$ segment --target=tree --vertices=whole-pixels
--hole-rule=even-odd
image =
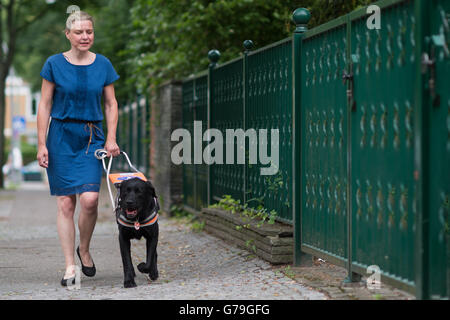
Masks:
[[[299,7],[307,7],[312,13],[312,18],[309,24],[310,28],[351,11],[359,6],[373,2],[369,0],[286,0],[280,1],[264,0],[98,0],[86,2],[84,7],[78,2],[81,8],[95,17],[95,43],[93,47],[94,52],[102,53],[110,59],[121,78],[116,89],[116,95],[119,101],[135,98],[138,92],[147,92],[149,84],[155,85],[171,78],[180,78],[204,69],[208,66],[207,53],[212,48],[219,49],[222,54],[221,61],[226,61],[240,55],[242,51],[242,40],[251,39],[258,48],[292,35],[294,26],[290,20],[293,10]],[[64,27],[64,19],[61,14],[70,3],[66,2],[57,9],[51,10],[19,36],[17,44],[17,54],[13,65],[19,74],[32,84],[33,90],[39,90],[41,82],[39,72],[45,59],[50,55],[61,50],[67,46],[67,41],[61,31]]]
[[[246,39],[252,39],[256,45],[261,46],[279,40],[288,35],[289,31],[289,16],[298,1],[290,0],[283,1],[261,0],[230,0],[226,1],[196,0],[191,1],[183,0],[137,0],[131,11],[133,29],[125,51],[129,67],[133,71],[133,79],[141,89],[151,84],[155,85],[171,78],[179,78],[204,69],[208,66],[207,53],[212,48],[220,50],[222,54],[221,62],[239,56],[242,51],[242,41]]]
[[[5,100],[4,93],[6,77],[13,61],[17,72],[31,83],[34,90],[39,90],[41,81],[39,74],[46,57],[60,51],[68,45],[63,32],[67,6],[75,4],[95,17],[95,42],[93,50],[109,57],[121,77],[116,93],[119,101],[135,97],[138,92],[148,92],[149,86],[155,86],[166,80],[182,78],[205,69],[208,65],[207,52],[211,49],[220,49],[222,62],[238,57],[243,52],[242,41],[250,38],[255,44],[256,48],[264,46],[292,35],[294,27],[291,18],[293,10],[299,7],[307,7],[311,12],[311,19],[309,29],[347,13],[361,6],[371,4],[374,0],[285,0],[281,1],[267,0],[102,0],[90,1],[0,0],[0,41],[5,44],[0,51],[0,150],[4,150],[4,118]],[[4,162],[4,154],[0,151],[0,163]],[[3,177],[0,175],[0,188],[3,187]]]
[[[95,38],[94,51],[103,54],[109,58],[120,77],[118,84],[115,87],[116,96],[119,102],[132,96],[135,98],[137,89],[134,83],[130,80],[132,71],[125,62],[126,58],[124,50],[130,38],[130,34],[132,31],[132,26],[130,13],[134,0],[105,0],[103,5],[98,11],[94,13],[95,25]]]
[[[286,0],[282,1],[264,0],[136,0],[131,10],[132,28],[129,41],[124,52],[127,59],[128,69],[133,70],[131,80],[139,87],[144,89],[151,85],[156,85],[169,79],[180,78],[205,69],[208,65],[207,52],[211,49],[218,49],[221,53],[221,61],[225,61],[238,57],[243,51],[242,42],[247,39],[251,39],[258,48],[291,36],[295,27],[291,21],[292,12],[299,7],[309,8],[313,16],[308,26],[311,28],[347,13],[363,5],[373,2],[372,0]]]
[[[14,58],[17,37],[27,26],[45,13],[48,9],[48,5],[42,1],[22,1],[16,0],[2,1],[0,3],[0,44],[3,44],[0,48],[0,151],[0,164],[4,164],[4,149],[5,101],[5,95],[6,77],[7,77]],[[4,188],[3,172],[0,175],[0,188]]]

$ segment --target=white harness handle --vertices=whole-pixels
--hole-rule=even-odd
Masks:
[[[107,177],[107,181],[108,189],[114,213],[116,209],[116,203],[115,203],[110,184],[110,180],[109,178],[111,167],[113,161],[113,157],[111,155],[107,168],[105,164],[105,159],[107,156],[107,151],[104,149],[97,149],[94,154],[97,159],[102,160],[103,167],[106,173]],[[131,169],[138,173],[142,173],[135,167],[133,166],[128,156],[124,151],[120,151],[120,154],[123,154],[126,158],[129,165]]]

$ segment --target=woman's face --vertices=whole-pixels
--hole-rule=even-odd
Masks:
[[[66,31],[66,36],[69,40],[71,44],[72,48],[74,48],[80,51],[88,51],[94,43],[94,31],[93,26],[91,21],[87,20],[77,20],[72,23],[71,31]]]

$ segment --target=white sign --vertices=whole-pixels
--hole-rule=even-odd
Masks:
[[[12,127],[15,132],[21,133],[25,131],[26,125],[26,121],[24,117],[22,116],[14,116],[12,120]]]

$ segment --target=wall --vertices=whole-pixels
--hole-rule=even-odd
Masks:
[[[170,208],[174,204],[180,203],[182,198],[182,166],[173,164],[171,160],[171,153],[172,147],[178,142],[171,142],[170,138],[173,130],[182,127],[182,114],[181,97],[182,91],[181,82],[175,81],[171,81],[162,85],[158,88],[156,96],[152,99],[151,106],[150,135],[151,139],[150,144],[150,178],[155,187],[162,210],[167,213],[170,212]]]

